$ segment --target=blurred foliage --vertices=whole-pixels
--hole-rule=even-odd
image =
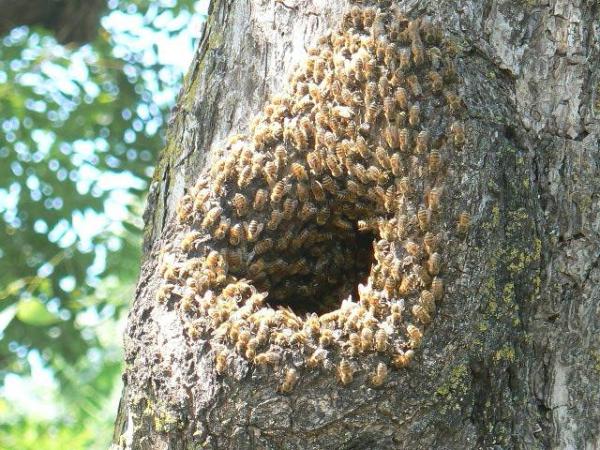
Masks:
[[[4,401],[0,399],[0,448],[106,448],[116,408],[105,417],[102,412],[113,393],[121,368],[119,320],[124,316],[139,269],[143,198],[158,153],[163,145],[163,126],[181,83],[183,67],[179,66],[182,55],[190,55],[202,16],[198,11],[206,6],[206,1],[182,0],[143,1],[139,0],[110,0],[96,40],[82,47],[61,46],[47,30],[19,27],[0,40],[0,385],[4,383]],[[11,410],[6,379],[16,376],[28,377],[33,360],[56,381],[50,402],[60,410],[51,419],[30,419]],[[101,434],[84,425],[89,419],[103,424],[109,434]]]

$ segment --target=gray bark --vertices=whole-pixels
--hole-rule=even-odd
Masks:
[[[336,26],[348,4],[342,0],[316,1],[213,0],[204,33],[183,87],[170,124],[168,142],[150,189],[142,270],[125,337],[125,386],[115,429],[114,448],[132,449],[353,448],[451,448],[600,448],[600,7],[597,1],[586,0],[410,0],[398,3],[411,18],[425,14],[440,20],[448,35],[460,45],[460,93],[467,106],[467,143],[447,181],[455,211],[470,210],[473,222],[467,239],[448,242],[445,299],[410,369],[392,372],[388,384],[378,391],[367,387],[363,373],[347,388],[330,376],[311,374],[287,397],[276,392],[279,382],[266,372],[248,370],[239,379],[216,376],[207,346],[188,339],[177,312],[158,307],[154,296],[159,282],[157,263],[160,250],[173,239],[176,202],[215,156],[210,152],[230,134],[247,130],[249,119],[259,111],[269,95],[282,90],[292,69],[321,34]]]

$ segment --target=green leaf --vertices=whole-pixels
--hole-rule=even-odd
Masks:
[[[17,311],[16,316],[20,321],[33,326],[48,326],[56,323],[60,321],[58,317],[48,311],[44,304],[38,299],[32,298],[30,299],[25,299],[20,301],[17,307]]]

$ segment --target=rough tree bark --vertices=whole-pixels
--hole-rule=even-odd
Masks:
[[[338,24],[347,1],[283,0],[213,0],[204,33],[169,125],[168,140],[150,190],[146,214],[146,233],[142,268],[125,338],[125,385],[115,429],[114,448],[148,449],[229,448],[415,448],[600,448],[600,6],[596,0],[409,0],[397,3],[411,18],[424,14],[441,21],[446,32],[461,48],[458,71],[462,81],[460,91],[468,112],[467,143],[448,184],[472,216],[471,230],[465,242],[451,242],[447,251],[445,299],[411,368],[391,373],[389,383],[381,390],[368,389],[361,374],[346,388],[330,377],[314,377],[286,397],[276,393],[277,382],[257,372],[240,380],[217,377],[205,345],[190,342],[176,313],[155,307],[158,253],[171,238],[176,202],[213,157],[210,150],[232,133],[247,130],[249,119],[260,110],[267,96],[283,89],[290,71],[320,35]]]

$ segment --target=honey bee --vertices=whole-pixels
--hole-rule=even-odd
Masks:
[[[401,175],[403,171],[399,153],[394,153],[390,158],[390,165],[392,172],[393,175],[397,177]]]
[[[399,65],[401,70],[406,71],[410,69],[411,65],[410,50],[406,48],[402,48],[399,52]]]
[[[409,150],[411,141],[410,132],[408,129],[404,128],[399,131],[398,136],[398,140],[400,149],[404,152],[406,152]]]
[[[429,229],[431,221],[431,210],[427,209],[420,209],[417,214],[418,221],[420,229],[425,232]]]
[[[255,356],[254,363],[258,366],[264,366],[268,365],[273,366],[277,366],[281,360],[281,353],[274,351],[266,351],[268,352],[261,353]]]
[[[243,194],[239,193],[236,193],[233,198],[231,202],[236,211],[237,215],[240,217],[242,217],[247,213],[248,209],[248,202],[246,198]]]
[[[364,328],[363,328],[361,332],[360,339],[361,351],[364,352],[368,352],[372,350],[373,346],[373,332],[370,328],[366,327]]]
[[[310,193],[309,188],[306,183],[299,182],[296,186],[296,192],[299,202],[305,202],[309,200],[309,197]]]
[[[414,357],[414,351],[412,350],[408,350],[405,352],[401,351],[394,356],[393,359],[393,365],[397,368],[404,368],[408,366]]]
[[[307,180],[308,176],[306,171],[303,165],[296,162],[294,162],[291,166],[290,170],[292,174],[298,181]]]
[[[324,175],[321,180],[323,188],[330,193],[334,195],[337,194],[337,186],[335,182],[329,175]]]
[[[457,113],[461,111],[462,107],[462,100],[456,93],[448,91],[449,92],[445,92],[445,95],[446,101],[452,113],[456,114]]]
[[[431,291],[433,295],[435,301],[438,302],[442,299],[443,295],[444,288],[442,279],[438,277],[434,277],[431,287]]]
[[[417,104],[413,104],[409,109],[409,124],[414,127],[418,125],[420,122],[420,106]]]
[[[283,203],[283,215],[284,219],[289,220],[291,220],[298,204],[298,200],[287,198]]]
[[[388,347],[388,336],[385,330],[380,328],[375,334],[375,348],[377,352],[382,353],[386,352],[386,351]]]
[[[230,355],[227,349],[222,349],[215,352],[215,369],[218,375],[223,375],[227,369],[228,362],[230,357]]]
[[[229,244],[233,246],[238,246],[242,239],[242,233],[243,229],[241,224],[237,224],[233,226],[232,226],[229,231]]]
[[[454,144],[456,147],[460,148],[464,145],[465,141],[465,131],[463,123],[456,121],[451,125],[450,130]]]
[[[457,229],[459,233],[463,235],[467,235],[470,225],[470,215],[468,212],[464,211],[459,214]]]
[[[268,161],[263,169],[263,173],[265,180],[266,181],[268,185],[272,187],[277,181],[277,176],[279,171],[276,164],[272,161]]]
[[[277,229],[283,218],[283,213],[278,210],[274,210],[271,212],[271,216],[269,220],[266,225],[266,228],[271,231],[275,231]]]
[[[248,186],[254,177],[253,170],[252,172],[252,167],[249,165],[243,168],[239,174],[238,181],[238,186],[240,189],[245,187]]]
[[[407,78],[407,83],[411,92],[414,97],[420,97],[422,94],[422,89],[420,84],[416,75],[412,75],[408,77]]]
[[[273,248],[274,244],[273,240],[271,238],[267,238],[257,242],[257,243],[254,248],[254,251],[256,255],[261,255],[269,251]]]
[[[353,380],[353,376],[354,370],[351,363],[347,359],[342,359],[337,369],[337,373],[339,381],[345,386],[349,385]]]
[[[419,281],[419,277],[415,274],[410,274],[407,276],[403,277],[399,289],[399,294],[403,295],[407,294],[415,290]]]
[[[305,202],[300,210],[297,215],[300,220],[303,221],[307,221],[317,214],[318,210],[315,205],[310,202]]]
[[[175,286],[171,284],[164,284],[158,288],[156,295],[156,298],[159,303],[164,303],[169,300]]]
[[[267,194],[266,190],[262,189],[258,189],[256,192],[254,200],[253,207],[255,210],[260,211],[263,209],[266,204],[267,198]]]
[[[427,232],[424,237],[424,248],[428,255],[431,255],[435,250],[437,246],[437,236],[431,233],[432,232]]]
[[[430,84],[430,88],[433,93],[440,93],[443,87],[443,80],[440,74],[433,70],[427,74],[427,78]],[[451,106],[451,109],[454,113],[454,111]]]
[[[439,209],[442,190],[437,187],[433,187],[428,193],[426,198],[428,206],[432,211],[436,211]]]
[[[428,146],[429,140],[429,133],[425,130],[421,130],[423,131],[419,132],[416,138],[416,152],[420,154],[426,151]]]
[[[323,167],[321,159],[316,151],[312,151],[314,152],[309,152],[306,157],[307,161],[308,164],[311,169],[316,175],[320,175],[323,171]]]
[[[264,227],[264,224],[259,222],[255,220],[252,220],[248,223],[244,221],[244,229],[246,236],[247,242],[252,242],[256,241],[258,237],[261,233]]]
[[[180,200],[178,204],[177,211],[178,218],[180,222],[187,222],[191,215],[193,211],[193,198],[189,195],[184,195]]]
[[[193,250],[197,250],[196,246],[196,242],[200,239],[201,235],[198,231],[191,231],[182,239],[181,244],[181,249],[185,252],[189,252]]]
[[[440,168],[441,162],[441,157],[439,151],[435,150],[432,150],[429,155],[429,169],[432,174],[434,174],[438,172]]]
[[[421,252],[421,248],[418,244],[411,240],[407,240],[404,246],[404,247],[409,254],[415,257],[416,257],[420,256]]]
[[[201,226],[206,229],[208,229],[212,227],[220,217],[221,214],[223,210],[220,206],[217,206],[212,208],[207,212],[205,217],[202,222]]]
[[[430,315],[424,307],[418,304],[414,305],[413,304],[412,311],[411,309],[413,315],[418,321],[422,323],[426,326],[430,324],[432,320],[431,316]]]
[[[441,257],[439,253],[435,252],[430,255],[430,256],[427,263],[429,273],[434,276],[439,274],[441,263]]]
[[[318,211],[316,215],[316,219],[315,219],[318,225],[325,225],[328,221],[330,217],[331,214],[329,208],[325,206],[326,207],[323,207]]]
[[[218,251],[212,250],[208,255],[206,258],[205,263],[205,267],[210,268],[215,268],[220,266],[222,262],[222,258]]]
[[[409,343],[412,348],[417,348],[421,345],[423,335],[421,330],[417,327],[411,324],[407,325],[407,333],[410,339]]]
[[[325,328],[327,329],[323,329],[319,338],[319,344],[323,347],[328,347],[332,345],[335,339],[334,336],[333,332],[331,329]]]
[[[214,229],[213,237],[217,240],[222,240],[226,237],[229,230],[230,225],[230,221],[231,220],[222,218],[219,224],[215,230]]]
[[[274,153],[275,155],[278,170],[279,170],[287,164],[287,152],[284,146],[282,145],[278,145],[280,146],[277,146]]]
[[[333,226],[340,229],[344,231],[349,231],[353,230],[353,226],[352,223],[344,219],[339,216],[335,216],[331,222]]]
[[[387,377],[388,373],[388,369],[386,364],[382,362],[379,362],[375,371],[375,372],[370,375],[370,382],[373,387],[379,387],[383,385]]]
[[[311,369],[316,368],[322,365],[325,361],[327,357],[328,352],[322,348],[318,348],[318,349],[314,351],[312,355],[306,360],[306,366]]]
[[[288,229],[285,234],[278,239],[276,245],[276,249],[279,251],[286,251],[290,245],[292,240],[293,240],[294,234],[292,230]]]
[[[279,181],[273,186],[271,194],[271,202],[274,204],[279,203],[281,200],[286,191],[286,185],[283,181]]]

